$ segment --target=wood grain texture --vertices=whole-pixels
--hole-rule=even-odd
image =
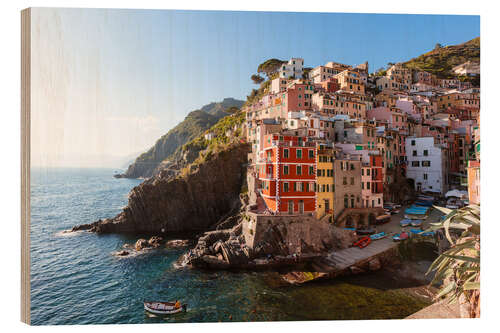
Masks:
[[[25,323],[30,324],[30,127],[31,85],[31,8],[21,10],[21,113],[21,320]]]

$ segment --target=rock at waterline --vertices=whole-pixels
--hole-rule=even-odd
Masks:
[[[167,242],[165,246],[168,247],[183,247],[188,246],[190,241],[188,240],[171,240]]]
[[[148,241],[148,245],[155,248],[160,247],[161,243],[163,240],[163,238],[159,236],[152,236]]]
[[[118,256],[126,256],[130,254],[128,251],[124,250],[120,251],[115,254]]]
[[[149,247],[149,244],[147,240],[145,239],[141,239],[137,240],[134,247],[136,251],[140,251],[145,248]]]

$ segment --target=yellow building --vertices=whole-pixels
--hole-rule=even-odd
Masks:
[[[316,216],[319,220],[329,213],[331,215],[333,211],[334,197],[334,177],[333,170],[334,152],[332,147],[320,145],[318,149],[316,164],[316,168],[317,172],[316,177]]]

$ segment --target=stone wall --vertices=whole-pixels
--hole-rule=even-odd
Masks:
[[[242,233],[245,239],[245,243],[249,248],[254,249],[260,246],[275,246],[278,244],[282,248],[282,252],[295,253],[315,253],[336,248],[344,248],[348,246],[352,243],[352,238],[349,232],[343,229],[338,228],[328,223],[317,220],[314,216],[300,215],[292,215],[280,216],[256,214],[251,212],[247,212],[242,224]]]

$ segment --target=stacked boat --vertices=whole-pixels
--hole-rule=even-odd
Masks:
[[[405,216],[404,214],[405,219],[418,220],[423,220],[427,218],[430,207],[426,206],[422,206],[412,205],[412,206],[406,209],[405,212]]]

